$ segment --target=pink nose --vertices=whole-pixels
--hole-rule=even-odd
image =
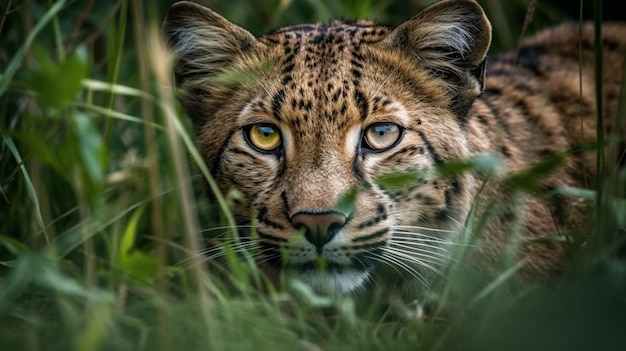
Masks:
[[[306,239],[315,246],[320,253],[324,245],[330,241],[346,222],[346,216],[337,212],[325,212],[321,213],[305,212],[299,212],[290,219],[293,225],[300,228],[304,227],[305,231],[304,234]]]

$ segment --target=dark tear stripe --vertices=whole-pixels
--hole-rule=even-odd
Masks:
[[[428,151],[432,158],[435,163],[435,164],[440,165],[443,163],[443,160],[426,137],[424,133],[421,131],[417,132],[426,147],[427,152]]]
[[[451,191],[452,190],[448,189],[444,191],[444,200],[445,208],[443,209],[438,209],[435,214],[435,216],[436,220],[440,221],[444,221],[448,220],[449,214],[453,206],[452,202]]]
[[[353,171],[358,181],[360,182],[364,180],[364,175],[362,171],[359,166],[358,158],[360,154],[358,151],[355,155],[353,162]]]
[[[212,165],[212,170],[216,175],[222,172],[219,171],[221,171],[219,167],[220,165],[221,157],[225,151],[235,131],[231,131],[227,136],[225,140],[220,147],[219,151]]]
[[[447,221],[449,218],[449,211],[446,209],[440,209],[436,211],[435,216],[436,220],[439,221]]]
[[[453,178],[451,182],[453,192],[458,195],[461,192],[462,188],[461,184],[457,178]]]
[[[379,230],[371,234],[352,239],[352,242],[355,243],[364,242],[379,238],[383,236],[389,232],[389,228],[385,228],[380,230]]]
[[[365,121],[368,115],[369,111],[369,104],[365,96],[360,90],[356,89],[355,88],[354,94],[354,98],[356,102],[357,106],[357,107],[360,111],[361,119],[363,121]]]
[[[280,195],[284,205],[286,212],[286,217],[289,218],[290,208],[288,202],[287,196],[285,191],[282,191]]]
[[[281,88],[274,96],[272,100],[272,109],[274,117],[279,121],[282,121],[280,112],[281,112],[283,101],[284,103],[285,97],[285,91]]]

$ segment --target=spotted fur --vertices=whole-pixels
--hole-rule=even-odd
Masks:
[[[172,5],[164,25],[165,36],[176,57],[175,73],[183,104],[195,126],[198,147],[223,193],[235,188],[244,195],[232,208],[244,235],[252,217],[256,228],[260,264],[272,275],[284,271],[318,288],[348,293],[374,277],[378,266],[388,265],[410,273],[421,284],[429,284],[428,273],[440,269],[448,254],[446,245],[465,235],[466,219],[480,188],[481,198],[498,201],[511,206],[489,217],[480,244],[480,262],[494,262],[512,233],[511,223],[520,217],[525,240],[561,233],[571,217],[578,226],[584,223],[582,210],[569,210],[572,199],[561,197],[552,202],[526,196],[515,205],[507,202],[511,193],[490,181],[483,187],[483,179],[471,172],[444,178],[434,176],[432,170],[451,161],[467,159],[481,153],[497,153],[503,158],[508,173],[521,172],[546,157],[590,143],[595,137],[595,113],[592,27],[584,24],[580,40],[577,24],[568,24],[548,30],[525,42],[517,51],[486,59],[491,37],[491,26],[480,6],[472,0],[445,0],[435,3],[394,29],[365,21],[296,25],[257,37],[207,8],[186,1]],[[610,131],[619,92],[626,26],[609,24],[603,26],[605,110]],[[594,182],[595,154],[580,152],[567,159],[565,166],[540,181],[540,189],[548,190],[566,186],[583,187]],[[558,266],[560,245],[552,244],[527,246],[520,255],[527,258],[524,272],[543,277]],[[374,150],[365,143],[364,132],[380,121],[399,127],[400,138],[385,150]],[[246,134],[254,124],[274,125],[283,140],[280,148],[267,152],[254,147]],[[408,173],[416,176],[398,186],[385,185],[378,180],[388,175]],[[320,217],[332,224],[315,234]],[[577,59],[582,46],[582,66]]]

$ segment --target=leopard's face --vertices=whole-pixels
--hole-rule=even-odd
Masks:
[[[446,256],[445,242],[457,232],[469,208],[471,177],[465,176],[443,179],[434,177],[434,168],[447,160],[462,158],[467,154],[463,115],[481,88],[480,78],[471,73],[484,59],[484,53],[465,53],[468,74],[454,70],[452,54],[445,54],[446,63],[441,65],[427,62],[446,49],[428,42],[426,47],[404,48],[420,37],[429,38],[427,32],[439,12],[449,13],[445,6],[434,6],[395,30],[365,22],[287,27],[264,37],[256,38],[205,8],[187,3],[174,6],[166,22],[165,32],[178,56],[177,81],[186,92],[183,101],[195,124],[199,148],[223,193],[235,189],[241,193],[232,209],[244,236],[251,235],[258,245],[258,262],[270,273],[284,272],[308,283],[315,289],[346,293],[367,281],[378,265],[391,265],[421,280],[427,271],[436,271]],[[456,16],[473,15],[476,23],[486,23],[481,10],[472,2],[461,1]],[[474,23],[473,35],[488,33],[487,29],[476,32]],[[483,37],[473,40],[486,48]],[[421,58],[410,54],[425,51]]]

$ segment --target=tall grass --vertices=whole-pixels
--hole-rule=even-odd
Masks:
[[[273,287],[245,256],[243,260],[231,252],[223,263],[205,263],[202,248],[221,233],[236,239],[227,196],[210,203],[195,184],[212,179],[192,142],[189,126],[171,91],[169,57],[158,37],[159,23],[169,4],[121,0],[114,3],[90,1],[41,1],[19,2],[9,0],[3,1],[0,24],[0,350],[368,350],[488,350],[617,349],[623,345],[622,334],[626,321],[626,262],[624,258],[624,227],[626,223],[626,170],[613,167],[620,162],[615,152],[599,165],[602,192],[577,192],[597,200],[597,219],[592,229],[602,240],[593,241],[594,249],[572,253],[574,264],[556,283],[515,295],[504,288],[515,266],[508,265],[490,281],[477,285],[461,264],[452,264],[446,277],[419,301],[399,301],[379,288],[356,296],[329,298],[300,285]],[[396,24],[427,1],[399,2],[318,1],[234,1],[215,4],[216,9],[257,33],[293,21],[307,21],[337,17],[368,17]],[[527,3],[488,1],[484,4],[507,37],[498,38],[497,47],[513,47]],[[536,23],[556,18],[554,7],[539,8]],[[518,8],[519,27],[501,16]],[[623,135],[607,136],[608,149],[617,150],[615,140],[625,140]],[[626,97],[622,95],[618,123],[624,123]],[[485,170],[484,160],[474,160],[473,168]],[[481,232],[479,219],[471,230]]]

